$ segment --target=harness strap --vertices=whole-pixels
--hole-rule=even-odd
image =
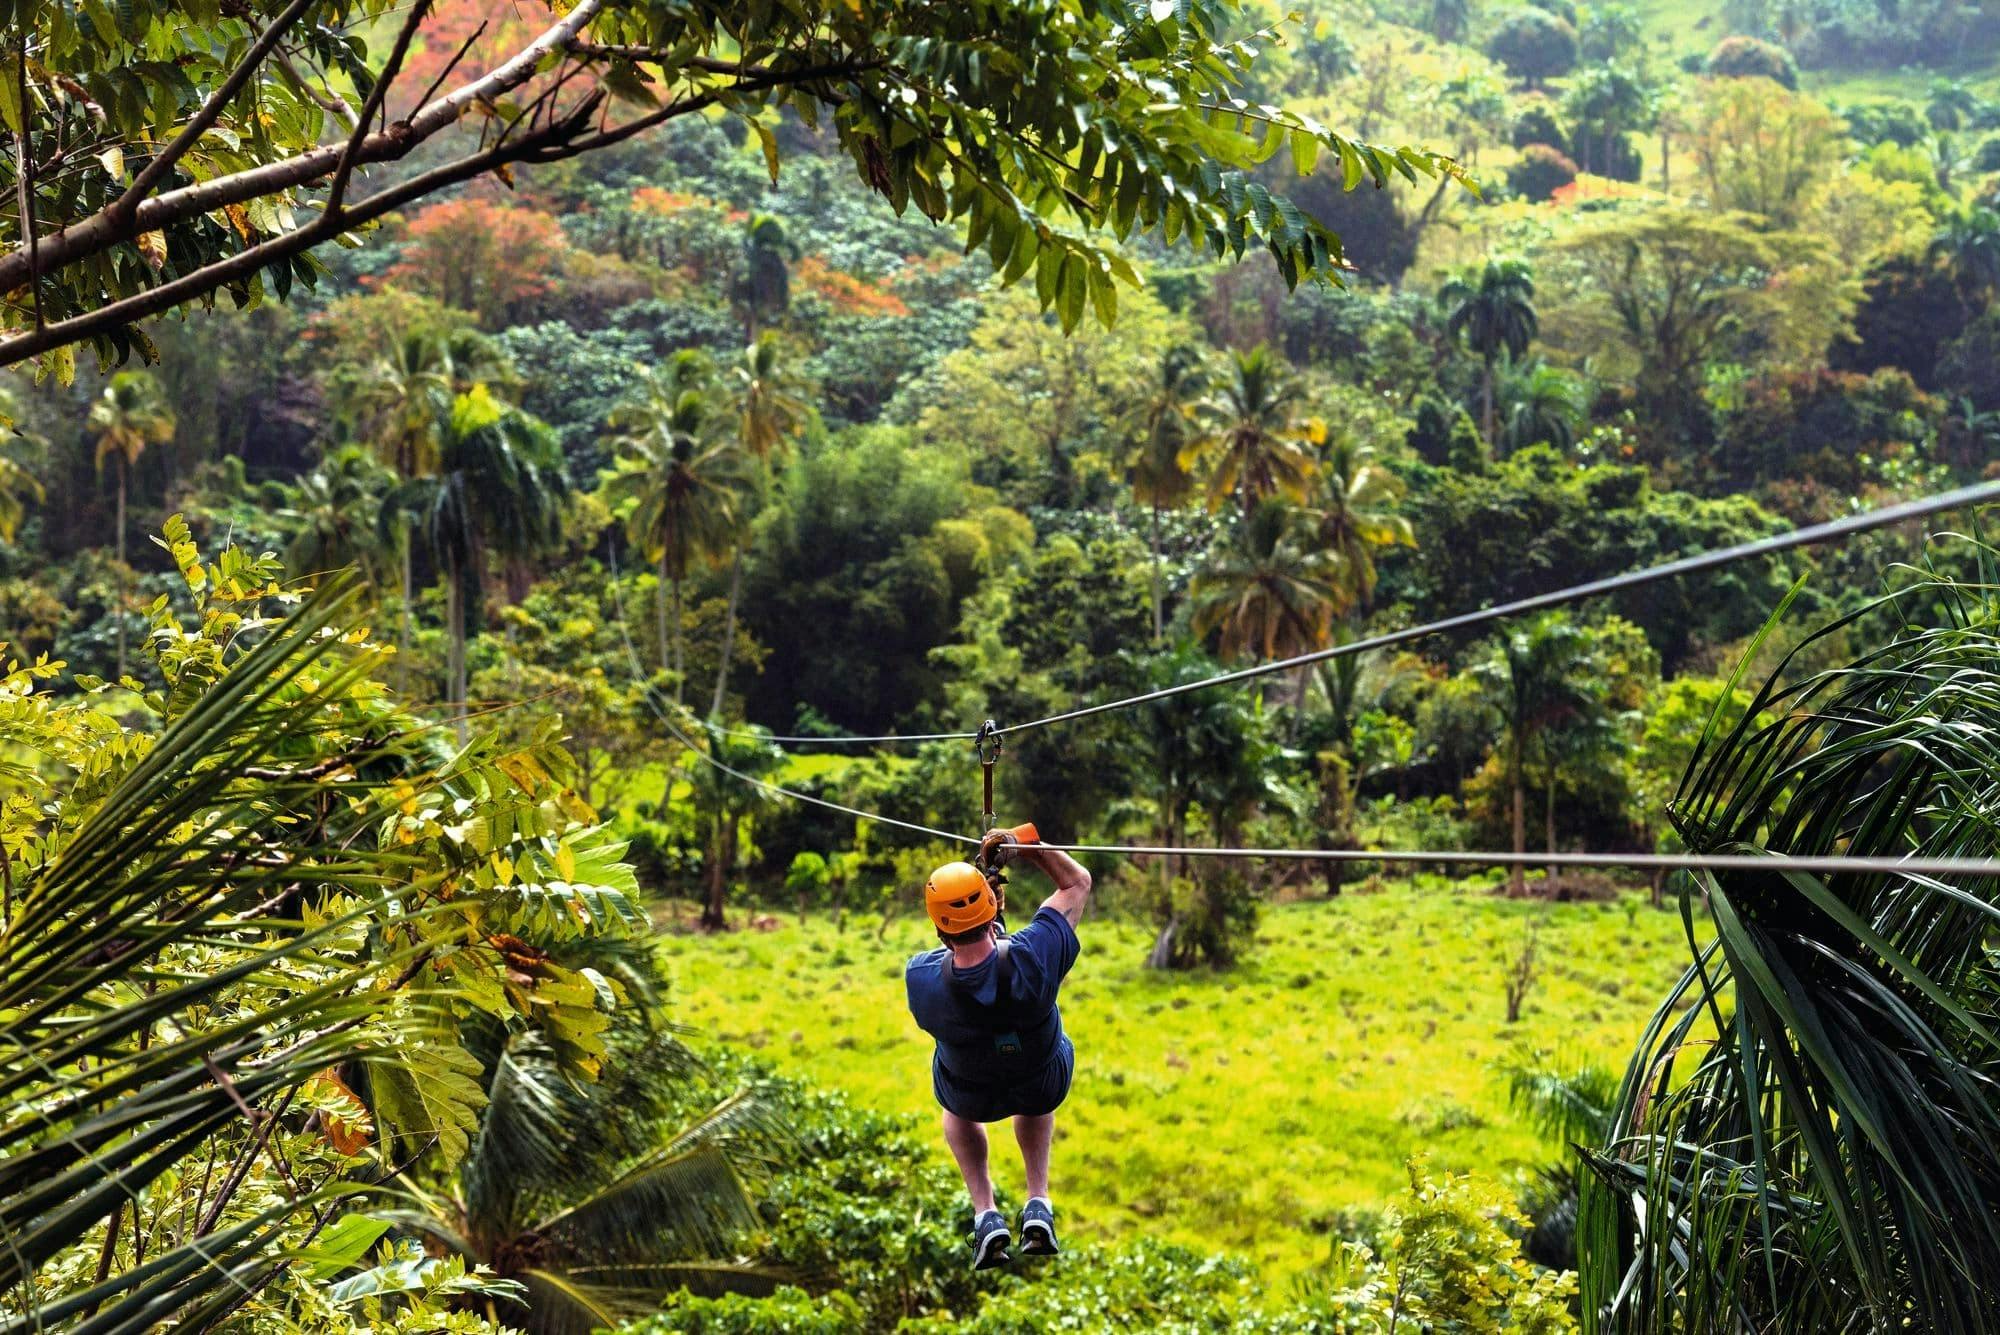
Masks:
[[[1004,1004],[1011,1000],[1011,982],[1013,974],[1010,953],[1010,941],[1002,936],[995,944],[995,960],[996,1006]],[[947,954],[944,966],[955,996],[963,1002],[972,1002],[974,998],[967,986],[959,979],[957,970]]]

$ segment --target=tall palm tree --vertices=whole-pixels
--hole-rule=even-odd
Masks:
[[[479,606],[487,554],[525,558],[560,544],[567,494],[560,453],[552,432],[538,420],[493,398],[481,385],[455,399],[434,473],[398,485],[386,508],[424,542],[446,588],[448,649],[447,690],[461,746],[467,740],[467,639],[469,619]]]
[[[450,1189],[418,1194],[423,1210],[396,1214],[397,1223],[525,1288],[525,1306],[492,1307],[485,1315],[536,1335],[583,1335],[658,1311],[663,1298],[687,1285],[710,1289],[730,1276],[759,1277],[734,1260],[738,1242],[757,1222],[738,1165],[773,1156],[777,1141],[764,1108],[748,1095],[731,1096],[676,1129],[697,1064],[689,1053],[664,1032],[617,1032],[603,1078],[584,1084],[567,1077],[543,1037],[529,1030],[502,1036],[485,1060],[485,1107],[479,1129]]]
[[[706,354],[684,350],[663,367],[648,368],[641,376],[637,395],[613,411],[610,421],[621,457],[605,480],[605,498],[614,510],[625,509],[627,536],[657,564],[660,585],[655,604],[660,662],[674,674],[676,703],[681,699],[685,675],[681,591],[692,561],[715,558],[732,544],[742,494],[750,478],[743,452],[726,436],[730,424]]]
[[[1179,343],[1161,356],[1155,381],[1150,385],[1136,420],[1125,476],[1135,502],[1147,506],[1150,512],[1149,542],[1152,561],[1152,601],[1153,643],[1158,644],[1164,639],[1164,584],[1160,521],[1162,511],[1183,506],[1193,491],[1193,477],[1180,458],[1191,432],[1190,413],[1206,382],[1206,369],[1198,348]]]
[[[1535,291],[1530,266],[1521,259],[1488,260],[1478,274],[1464,273],[1449,280],[1439,291],[1438,301],[1447,311],[1447,334],[1463,341],[1482,361],[1482,433],[1490,443],[1496,438],[1496,365],[1503,354],[1512,361],[1522,357],[1539,330],[1533,302]]]
[[[1312,471],[1312,448],[1325,438],[1323,424],[1300,415],[1304,386],[1279,354],[1263,344],[1232,356],[1226,380],[1193,407],[1196,433],[1178,456],[1184,469],[1205,462],[1211,467],[1209,494],[1210,509],[1219,509],[1234,495],[1246,523],[1264,500],[1276,496],[1301,499]]]
[[[285,552],[287,568],[307,576],[354,567],[378,595],[388,566],[392,566],[398,553],[386,547],[378,518],[385,499],[394,486],[395,476],[363,447],[348,445],[332,450],[313,471],[301,477],[281,517],[295,529]]]
[[[1392,545],[1415,546],[1414,534],[1408,519],[1394,511],[1404,492],[1403,482],[1379,462],[1374,447],[1344,436],[1329,443],[1321,458],[1315,508],[1310,512],[1321,548],[1332,558],[1335,585],[1341,597],[1338,613],[1369,609],[1377,583],[1376,550]]]
[[[804,429],[811,413],[798,376],[777,336],[767,332],[745,348],[738,362],[731,368],[730,387],[735,396],[738,424],[738,442],[744,453],[757,460],[757,480],[761,481],[775,456]],[[737,516],[737,533],[733,543],[724,632],[710,714],[719,717],[724,706],[739,604],[744,546],[748,536],[748,509]]]
[[[1582,1304],[1606,1331],[1907,1330],[1969,1335],[2000,1328],[2000,1218],[1992,1207],[2000,1177],[2000,966],[1992,949],[2000,876],[1743,871],[1694,872],[1679,889],[1691,953],[1631,1057],[1606,1133],[1587,1154],[1578,1233]],[[1691,852],[2000,859],[2000,800],[1993,740],[2000,732],[2000,630],[1989,590],[1996,575],[1992,553],[1967,546],[1971,580],[1918,579],[1868,610],[1835,619],[1786,656],[1748,705],[1723,704],[1703,732],[1667,813]],[[1872,649],[1823,671],[1801,674],[1793,664],[1820,659],[1829,637],[1872,631]]]
[[[330,386],[338,415],[404,484],[437,473],[454,400],[479,385],[504,386],[513,380],[512,364],[494,341],[475,330],[410,330],[374,361],[336,371]],[[399,651],[407,663],[415,592],[412,547],[408,530],[397,524],[383,530],[383,537],[397,544],[402,603]],[[396,521],[398,511],[384,511],[385,517]]]
[[[88,413],[87,426],[95,435],[95,465],[101,478],[107,458],[116,462],[115,549],[122,594],[116,616],[117,674],[121,678],[126,674],[127,654],[126,599],[130,596],[126,554],[127,502],[130,471],[149,446],[165,444],[173,438],[177,420],[156,379],[145,371],[122,371],[111,377]]]
[[[1517,625],[1502,636],[1489,658],[1476,669],[1488,688],[1504,729],[1504,764],[1511,795],[1512,850],[1518,855],[1526,852],[1526,775],[1537,744],[1549,733],[1589,712],[1602,695],[1602,686],[1588,669],[1592,646],[1587,633],[1563,612],[1547,612]],[[1525,893],[1525,866],[1517,861],[1510,872],[1510,890],[1517,895]]]
[[[1223,658],[1254,656],[1265,659],[1290,656],[1325,645],[1341,595],[1332,558],[1305,542],[1299,514],[1279,501],[1266,501],[1238,528],[1232,540],[1194,580],[1190,591],[1194,607],[1193,627],[1198,637],[1216,635]]]

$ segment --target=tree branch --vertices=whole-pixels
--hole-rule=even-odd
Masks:
[[[355,120],[330,184],[326,212],[337,216],[341,211],[344,194],[363,140],[368,134],[368,126],[385,99],[388,90],[400,71],[408,49],[430,8],[430,0],[418,0],[406,17],[383,69],[373,83]]]
[[[130,217],[185,153],[212,127],[286,31],[301,17],[314,0],[294,0],[263,32],[221,86],[214,90],[176,137],[147,163],[128,189],[108,209],[115,216]]]
[[[337,170],[346,146],[325,145],[279,161],[176,189],[142,200],[128,217],[117,214],[115,204],[43,239],[33,262],[24,245],[0,258],[0,293],[20,287],[32,277],[99,253],[147,231],[158,230],[191,217],[316,181]],[[364,137],[352,159],[357,165],[401,159],[422,141],[453,124],[468,107],[511,90],[532,78],[542,57],[555,49],[566,49],[577,31],[600,11],[603,0],[581,0],[570,13],[500,67],[429,104],[397,126]]]

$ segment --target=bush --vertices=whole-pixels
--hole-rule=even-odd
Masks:
[[[1981,142],[1976,152],[1974,160],[1974,170],[1984,173],[2000,172],[2000,135],[1990,136]]]
[[[1726,38],[1715,47],[1705,62],[1704,72],[1715,77],[1738,78],[1761,77],[1771,79],[1787,89],[1796,90],[1798,83],[1797,66],[1789,52],[1771,43],[1741,35]]]
[[[1577,174],[1577,166],[1571,159],[1554,147],[1544,143],[1532,143],[1523,147],[1521,159],[1508,170],[1508,184],[1517,194],[1532,200],[1547,200],[1557,190],[1573,182]]]
[[[678,1299],[670,1301],[661,1315],[622,1328],[626,1335],[859,1335],[868,1329],[860,1309],[848,1295],[839,1291],[817,1298],[795,1287],[783,1286],[762,1299],[734,1293],[720,1297],[697,1297],[684,1290]]]
[[[1886,142],[1908,148],[1928,139],[1928,126],[1919,108],[1901,100],[1835,106],[1835,110],[1847,123],[1850,137],[1859,145],[1870,146]]]
[[[1501,22],[1485,45],[1487,54],[1502,64],[1510,74],[1532,87],[1568,72],[1577,61],[1577,37],[1573,27],[1562,19],[1538,9],[1518,11]]]
[[[1260,907],[1255,887],[1234,867],[1197,866],[1195,875],[1174,878],[1163,890],[1154,878],[1147,877],[1153,918],[1160,924],[1160,933],[1148,962],[1151,967],[1188,968],[1204,965],[1223,968],[1236,961],[1244,944],[1254,939]]]
[[[1561,152],[1567,152],[1569,142],[1549,102],[1542,98],[1529,101],[1514,121],[1509,140],[1515,147],[1524,149],[1532,145],[1552,147]]]

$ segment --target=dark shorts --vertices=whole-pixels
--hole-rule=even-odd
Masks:
[[[966,1120],[985,1123],[999,1121],[1015,1116],[1039,1116],[1054,1112],[1064,1101],[1072,1083],[1075,1051],[1066,1035],[1055,1053],[1041,1072],[1025,1080],[1004,1086],[964,1082],[948,1074],[934,1056],[933,1066],[934,1095],[942,1108]]]

